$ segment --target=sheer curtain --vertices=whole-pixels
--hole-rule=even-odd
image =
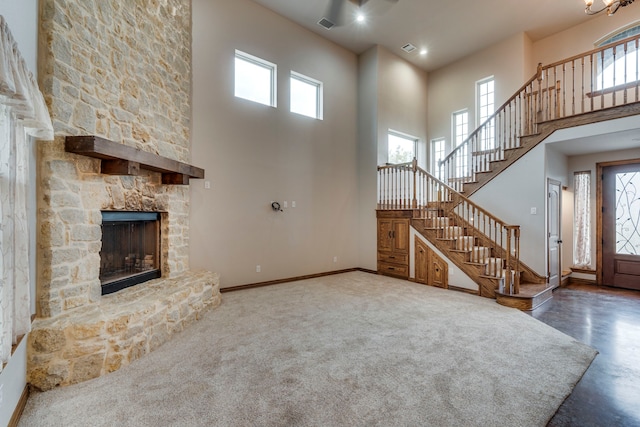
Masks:
[[[579,267],[589,267],[591,264],[591,244],[590,240],[591,234],[591,214],[590,203],[591,171],[584,172],[575,172],[574,177],[574,266]]]
[[[3,363],[7,362],[11,354],[11,348],[18,336],[25,334],[30,330],[30,280],[29,273],[30,257],[34,255],[29,253],[29,226],[27,218],[27,187],[29,176],[28,146],[30,138],[53,139],[53,129],[47,108],[34,76],[28,69],[4,18],[0,14],[0,372]]]

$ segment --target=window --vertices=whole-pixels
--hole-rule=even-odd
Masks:
[[[573,260],[574,266],[590,266],[591,262],[591,244],[590,240],[591,234],[591,214],[590,203],[591,171],[574,172],[574,237]]]
[[[416,152],[417,138],[404,134],[390,130],[388,134],[388,163],[393,164],[398,164],[411,162],[416,156]]]
[[[293,71],[292,70],[290,78],[290,111],[299,114],[322,120],[323,107],[322,102],[323,86],[322,82],[313,79]]]
[[[477,82],[477,100],[478,122],[480,126],[494,114],[494,77],[490,77]],[[489,150],[495,148],[495,128],[494,123],[492,120],[487,126],[483,128],[479,137],[480,147],[481,150]]]
[[[241,98],[266,105],[276,107],[276,82],[277,66],[264,60],[246,53],[236,50],[235,57],[235,96]]]
[[[438,138],[431,141],[431,173],[438,178],[441,179],[442,177],[440,166],[440,162],[445,158],[445,138]]]
[[[468,110],[462,110],[453,114],[453,125],[454,143],[456,147],[460,146],[468,137]],[[460,178],[466,176],[468,171],[468,146],[465,146],[458,150],[456,156],[456,177]]]
[[[595,84],[598,90],[608,89],[613,87],[635,82],[639,80],[640,66],[640,56],[634,42],[619,44],[605,51],[603,56],[598,55],[597,59],[597,75]],[[635,35],[640,34],[640,24],[626,29],[603,41],[597,43],[597,48]]]

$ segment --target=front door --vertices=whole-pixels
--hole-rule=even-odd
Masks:
[[[549,285],[554,286],[559,286],[560,282],[561,264],[560,259],[560,246],[562,242],[560,231],[560,223],[561,213],[560,211],[561,183],[553,180],[548,180],[548,201],[547,205],[548,211],[547,215],[548,241],[548,269]]]
[[[603,167],[602,172],[602,253],[603,284],[617,287],[640,290],[640,163],[633,163]]]

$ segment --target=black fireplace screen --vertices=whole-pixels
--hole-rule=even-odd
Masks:
[[[102,286],[102,295],[108,294],[161,276],[160,263],[160,214],[153,212],[124,212],[104,211],[102,215],[102,242],[100,272],[100,279]]]

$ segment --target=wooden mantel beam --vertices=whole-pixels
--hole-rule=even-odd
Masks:
[[[128,146],[96,136],[66,136],[65,141],[65,151],[95,158],[102,159],[101,172],[106,174],[119,175],[138,175],[140,168],[161,173],[163,184],[182,185],[188,185],[191,178],[200,179],[204,178],[204,169]]]

